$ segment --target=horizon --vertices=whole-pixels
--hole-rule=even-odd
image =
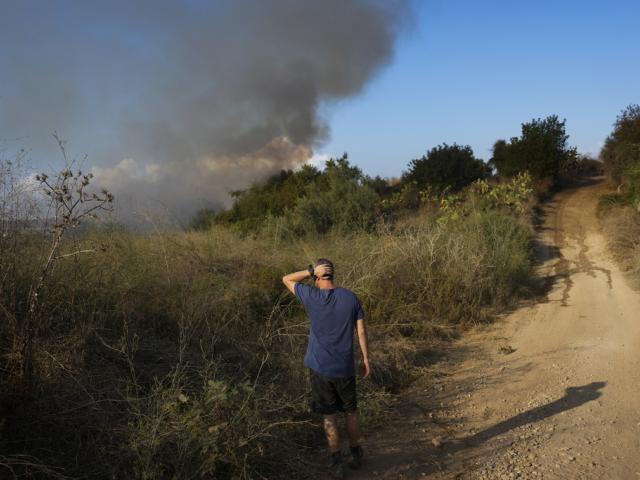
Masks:
[[[514,5],[506,0],[480,5],[475,2],[416,1],[335,3],[346,19],[337,41],[354,43],[346,54],[335,49],[341,44],[322,37],[326,26],[321,21],[335,18],[329,7],[288,1],[254,4],[253,9],[225,1],[205,5],[198,0],[183,3],[180,7],[167,3],[164,10],[145,4],[142,13],[123,4],[91,9],[73,8],[70,2],[53,9],[31,1],[13,7],[4,18],[14,20],[3,30],[7,39],[0,46],[0,68],[8,73],[8,81],[0,86],[0,137],[5,151],[25,147],[29,152],[33,170],[54,170],[61,161],[51,134],[56,130],[67,142],[72,157],[88,156],[88,163],[103,183],[123,188],[118,198],[125,199],[130,195],[189,207],[228,205],[230,190],[245,187],[283,169],[348,153],[350,161],[370,176],[399,177],[412,159],[443,143],[470,145],[478,158],[489,161],[494,141],[519,136],[521,123],[555,114],[566,121],[569,143],[581,153],[596,157],[617,116],[627,105],[636,103],[640,66],[628,60],[634,58],[634,46],[640,44],[640,33],[633,27],[640,16],[640,6],[631,1],[602,2],[563,2],[562,6],[547,0],[533,6]],[[220,99],[218,92],[209,101],[194,103],[180,87],[207,89],[231,78],[231,84],[246,77],[234,73],[235,69],[274,77],[264,92],[241,90],[239,100]],[[305,77],[291,78],[299,69],[273,73],[278,66],[261,63],[265,52],[294,59],[311,51],[312,71],[324,76],[323,68],[331,68],[334,78],[311,79],[310,93],[299,93]],[[303,26],[300,33],[281,32],[282,15],[295,15]],[[228,28],[211,34],[207,25],[220,25],[225,18],[236,27],[256,28],[263,33],[242,33],[243,28]],[[349,20],[370,22],[356,37],[344,31]],[[297,35],[304,44],[291,49],[289,35]],[[190,58],[194,46],[204,48],[200,58]],[[253,114],[238,104],[254,101]],[[171,125],[159,125],[159,118],[172,119]],[[227,40],[232,46],[218,47],[219,40]],[[267,39],[266,45],[256,45],[255,39]],[[169,47],[174,38],[183,44]],[[181,65],[192,69],[181,74]]]

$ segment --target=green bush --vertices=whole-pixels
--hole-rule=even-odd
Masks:
[[[286,438],[296,426],[307,425],[304,421],[279,421],[269,411],[276,408],[291,412],[295,413],[296,403],[288,404],[289,398],[278,393],[275,389],[256,385],[251,380],[232,384],[219,380],[206,380],[203,385],[191,390],[181,380],[181,375],[176,372],[164,383],[157,383],[147,396],[130,402],[134,414],[126,430],[127,438],[125,453],[132,461],[124,471],[126,477],[152,480],[163,478],[200,478],[206,475],[216,478],[251,477],[255,466],[255,459],[260,459],[264,473],[270,470],[272,474],[278,472],[279,453],[275,448],[289,448]],[[272,440],[279,437],[286,441]]]
[[[628,272],[635,286],[640,285],[640,105],[629,105],[617,118],[612,132],[607,139],[600,155],[608,175],[617,190],[601,196],[598,207],[604,230],[608,237],[609,245],[614,255],[624,271]]]
[[[264,229],[273,230],[274,222],[278,224],[279,234],[287,236],[325,233],[334,228],[344,232],[351,231],[371,230],[377,222],[380,204],[380,198],[376,190],[386,191],[381,179],[371,179],[365,176],[360,169],[350,164],[346,154],[340,158],[327,161],[323,172],[307,164],[297,171],[283,171],[271,177],[265,183],[257,183],[246,190],[234,192],[235,201],[230,209],[214,213],[206,210],[198,212],[192,221],[192,227],[197,230],[204,230],[216,225],[230,225],[244,233],[255,233]]]
[[[587,155],[578,155],[566,166],[563,172],[564,176],[570,178],[582,177],[599,176],[604,175],[605,171],[604,163],[601,160],[595,159]]]
[[[429,150],[426,155],[419,159],[415,159],[410,162],[408,171],[404,176],[405,182],[414,182],[420,190],[430,187],[440,191],[447,189],[458,190],[468,185],[474,181],[489,176],[490,172],[487,166],[481,159],[476,159],[470,146],[461,146],[454,143],[453,145],[442,144]]]
[[[232,192],[233,204],[229,209],[216,212],[207,209],[197,212],[191,223],[193,228],[199,230],[206,230],[214,224],[236,224],[243,232],[254,231],[258,228],[265,217],[272,216],[280,216],[293,207],[299,199],[307,195],[321,173],[318,169],[310,165],[304,165],[298,170],[283,170],[273,175],[264,181],[255,183],[247,189]]]
[[[360,185],[348,180],[340,180],[332,183],[328,190],[313,195],[309,195],[299,200],[290,215],[290,220],[297,234],[322,234],[334,229],[344,232],[370,231],[376,225],[379,199],[375,191],[366,185]]]
[[[606,140],[600,156],[604,163],[608,174],[618,185],[624,181],[630,168],[640,164],[640,106],[636,105],[629,105],[620,114],[617,118],[612,132]]]
[[[561,121],[555,115],[540,119],[534,119],[530,122],[522,124],[521,137],[514,137],[508,142],[500,140],[494,144],[491,162],[497,169],[499,176],[510,177],[522,172],[529,172],[535,180],[550,178],[553,182],[557,182],[563,169],[572,162],[577,155],[576,149],[567,146],[568,135],[565,130],[565,120]]]

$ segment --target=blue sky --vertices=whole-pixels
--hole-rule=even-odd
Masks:
[[[470,144],[479,158],[490,159],[490,149],[496,139],[518,136],[522,121],[554,114],[566,119],[570,143],[585,153],[597,154],[617,115],[627,104],[640,102],[640,2],[624,1],[428,1],[415,1],[416,20],[413,30],[400,38],[393,63],[381,72],[359,97],[332,106],[328,113],[332,132],[331,140],[319,150],[332,155],[347,151],[351,159],[368,173],[389,176],[399,175],[409,161],[441,142]]]

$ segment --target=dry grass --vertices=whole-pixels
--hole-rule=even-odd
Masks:
[[[640,287],[640,213],[632,207],[616,201],[609,196],[601,202],[601,210],[600,215],[604,231],[607,236],[610,248],[619,264],[624,271],[628,273],[630,278],[636,286]]]
[[[239,478],[299,478],[315,476],[314,466],[308,463],[309,453],[321,443],[321,431],[307,407],[307,373],[301,365],[309,328],[302,308],[281,284],[280,277],[321,257],[331,257],[337,266],[339,283],[356,291],[363,301],[370,325],[375,375],[361,387],[363,421],[370,426],[379,422],[393,403],[393,393],[408,382],[417,369],[433,360],[426,346],[455,335],[464,326],[485,320],[489,313],[514,301],[529,278],[531,229],[527,221],[506,212],[476,210],[454,222],[438,223],[429,212],[394,227],[347,237],[335,234],[289,242],[269,234],[246,238],[225,228],[196,233],[136,235],[120,230],[87,232],[62,244],[61,253],[90,248],[96,252],[58,262],[43,290],[44,315],[34,341],[34,374],[38,381],[33,391],[21,391],[16,371],[9,366],[20,363],[20,352],[14,349],[19,332],[2,327],[3,382],[0,447],[10,459],[28,452],[45,467],[75,478]],[[14,295],[24,295],[47,247],[36,240],[20,243],[14,253],[21,260],[11,278]],[[37,469],[16,466],[20,474],[37,478]],[[5,294],[2,305],[12,305]]]

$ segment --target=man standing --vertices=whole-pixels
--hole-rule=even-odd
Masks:
[[[282,279],[287,288],[301,301],[310,319],[310,337],[304,363],[310,370],[312,392],[311,405],[313,411],[324,415],[324,427],[331,454],[330,471],[335,478],[343,478],[344,475],[337,422],[338,411],[344,413],[350,447],[351,459],[348,464],[352,468],[360,468],[363,451],[359,443],[360,437],[353,349],[353,334],[356,329],[363,358],[364,378],[369,377],[370,371],[367,337],[363,310],[356,294],[347,289],[337,286],[334,282],[334,267],[331,261],[320,258],[314,267],[286,275]],[[310,277],[314,280],[314,287],[300,282]]]

